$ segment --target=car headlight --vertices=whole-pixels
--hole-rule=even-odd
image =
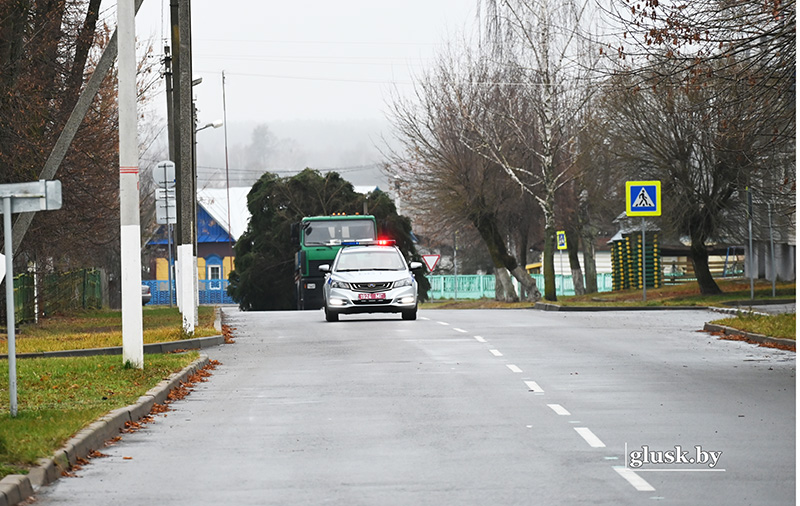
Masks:
[[[412,286],[413,281],[412,278],[408,278],[394,282],[394,288],[398,288],[408,286]]]
[[[340,281],[333,281],[332,280],[331,285],[332,288],[351,289],[350,284],[346,282]]]

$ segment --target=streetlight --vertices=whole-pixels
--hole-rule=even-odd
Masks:
[[[207,128],[219,128],[223,126],[223,120],[219,119],[214,121],[196,129],[195,132],[198,132]]]
[[[194,294],[194,305],[195,309],[193,313],[196,326],[198,323],[198,314],[196,309],[199,304],[199,283],[197,267],[198,249],[198,241],[197,200],[198,179],[197,160],[197,140],[196,133],[207,128],[218,128],[224,125],[222,119],[218,119],[201,127],[195,127],[193,139],[193,155],[194,197],[193,213],[195,230],[193,232],[194,243],[193,247],[194,259],[193,278]],[[197,123],[196,114],[197,110],[193,103],[195,126]]]

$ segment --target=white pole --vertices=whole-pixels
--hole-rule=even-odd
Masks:
[[[195,299],[195,294],[192,292],[196,292],[192,275],[192,268],[194,264],[193,245],[190,243],[178,245],[177,250],[177,260],[179,272],[179,284],[178,289],[180,297],[179,302],[181,305],[182,311],[183,331],[188,335],[193,335],[195,326],[194,319],[194,315],[191,307]]]
[[[11,196],[3,198],[4,233],[5,247],[5,273],[6,295],[9,374],[10,413],[12,418],[17,416],[17,384],[15,338],[15,320],[14,301],[13,278],[13,253]]]
[[[120,187],[121,265],[122,329],[123,351],[123,363],[139,369],[143,369],[143,329],[141,295],[141,246],[139,212],[139,172],[137,131],[136,90],[135,17],[134,0],[119,0],[117,6],[118,32],[118,75]]]
[[[771,203],[767,202],[768,212],[769,227],[770,243],[770,253],[771,259],[770,263],[771,267],[772,295],[773,299],[776,295],[776,286],[777,270],[776,265],[774,248],[773,229],[771,215]]]

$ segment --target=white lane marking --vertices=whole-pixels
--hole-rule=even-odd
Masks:
[[[621,476],[625,479],[638,491],[655,491],[655,489],[644,479],[637,475],[635,471],[629,468],[621,466],[613,466],[613,469]]]
[[[459,328],[454,328],[452,329],[458,332],[465,333],[467,333],[467,331]]]
[[[474,337],[477,341],[482,343],[486,343],[486,341],[483,337],[479,336],[474,336]]]
[[[544,390],[534,381],[527,380],[523,382],[529,387],[530,391],[537,393],[544,393]]]
[[[420,321],[421,320],[429,321],[430,319],[426,317],[419,317]]]
[[[563,416],[569,416],[570,412],[560,405],[558,404],[547,404],[547,406],[551,408],[556,414]]]
[[[442,325],[449,326],[449,323],[441,321],[438,321],[436,322]]]
[[[511,364],[507,364],[507,366],[512,372],[517,373],[521,373],[523,372],[520,368],[515,365]]]
[[[500,357],[504,355],[498,350],[494,349],[490,349],[489,352],[495,356],[498,357]]]
[[[576,432],[592,447],[597,448],[604,447],[606,446],[589,428],[585,427],[575,427]]]

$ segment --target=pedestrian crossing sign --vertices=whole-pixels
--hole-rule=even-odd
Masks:
[[[626,184],[626,213],[628,217],[641,216],[661,216],[661,181],[628,181]]]
[[[567,244],[566,235],[565,231],[557,231],[556,234],[557,244],[557,248],[558,250],[562,250],[567,249]]]

